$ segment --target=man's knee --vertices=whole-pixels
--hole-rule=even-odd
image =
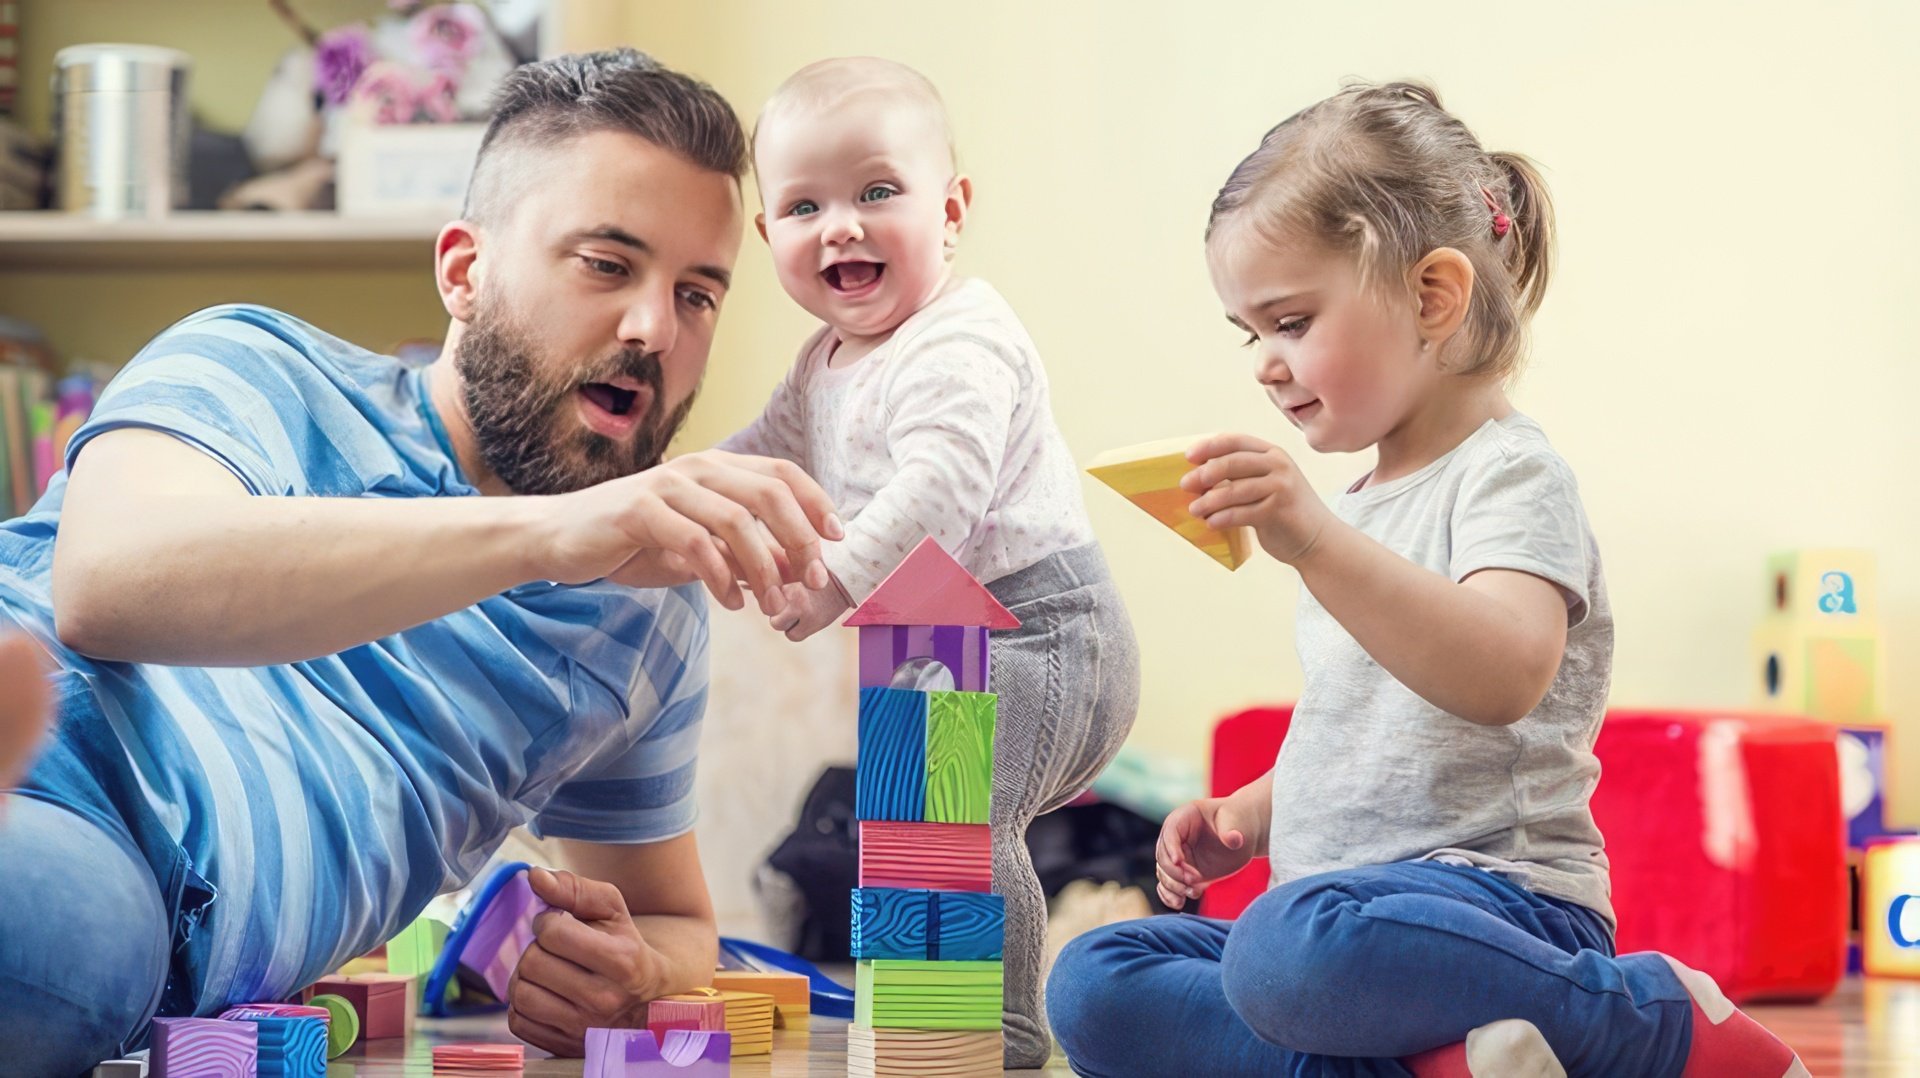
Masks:
[[[0,1059],[7,1059],[8,1073],[78,1073],[119,1051],[152,1014],[165,980],[170,940],[161,896],[144,861],[96,826],[60,807],[13,795],[0,818],[0,892],[0,1015]]]

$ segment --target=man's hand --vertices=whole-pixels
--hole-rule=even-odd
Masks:
[[[668,961],[642,938],[619,890],[611,883],[583,878],[571,872],[533,868],[527,875],[534,894],[554,907],[534,918],[535,941],[524,951],[511,980],[508,993],[510,1031],[529,1044],[559,1056],[577,1057],[583,1054],[585,1031],[590,1028],[644,1028],[648,1001],[667,992]]]
[[[1157,890],[1163,902],[1172,910],[1181,910],[1189,899],[1198,899],[1213,882],[1239,871],[1254,857],[1253,831],[1263,823],[1237,806],[1231,797],[1197,799],[1175,810],[1165,819],[1156,847]]]
[[[1293,565],[1312,551],[1328,522],[1334,518],[1286,452],[1258,438],[1238,433],[1211,437],[1188,450],[1187,459],[1198,466],[1181,479],[1181,489],[1198,496],[1188,510],[1217,531],[1244,525],[1253,527],[1264,549],[1277,560]]]
[[[50,714],[47,688],[40,650],[35,643],[25,636],[14,635],[0,639],[0,789],[11,787],[23,777],[49,724]]]
[[[732,610],[743,606],[740,580],[758,596],[761,611],[770,617],[783,610],[786,574],[815,590],[831,585],[820,553],[820,539],[838,540],[845,534],[826,493],[792,462],[713,451],[684,455],[639,473],[552,498],[545,576],[563,583],[579,583],[604,577],[637,587],[701,579],[720,603]]]
[[[828,586],[816,590],[797,583],[790,583],[785,586],[781,609],[771,617],[770,624],[774,630],[784,633],[789,640],[799,642],[832,624],[853,605],[838,585],[830,582]]]

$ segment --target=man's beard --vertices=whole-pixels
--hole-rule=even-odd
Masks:
[[[666,414],[659,355],[632,348],[558,372],[538,359],[529,335],[509,323],[497,299],[479,304],[456,349],[455,364],[462,377],[464,405],[481,455],[491,473],[517,495],[565,494],[658,465],[669,442],[685,421],[695,394]],[[625,441],[615,440],[586,427],[574,413],[581,385],[624,377],[650,388],[648,410]]]

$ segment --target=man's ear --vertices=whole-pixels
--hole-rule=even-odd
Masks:
[[[1475,282],[1475,274],[1470,260],[1458,249],[1443,247],[1434,250],[1413,267],[1409,276],[1417,303],[1416,318],[1422,340],[1439,349],[1459,330],[1467,314]]]
[[[480,247],[482,241],[479,227],[470,221],[458,220],[444,226],[437,236],[435,250],[435,272],[436,286],[446,312],[452,319],[464,323],[471,322],[481,282]]]

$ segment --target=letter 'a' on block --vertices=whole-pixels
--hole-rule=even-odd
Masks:
[[[926,819],[928,760],[927,756],[929,693],[886,688],[862,688],[859,703],[855,817],[862,820],[920,821]]]
[[[1834,548],[1812,548],[1778,552],[1767,558],[1768,609],[1771,616],[1813,620],[1829,624],[1866,623],[1877,619],[1876,556],[1869,550]]]
[[[997,709],[997,697],[992,694],[961,692],[936,692],[927,694],[925,761],[926,767],[924,821],[963,824],[989,824]]]
[[[1237,570],[1252,554],[1254,542],[1250,528],[1238,527],[1221,531],[1211,528],[1187,510],[1197,496],[1178,487],[1181,479],[1195,466],[1186,459],[1186,452],[1205,438],[1204,434],[1187,437],[1167,439],[1111,450],[1096,456],[1085,470],[1229,570]]]

